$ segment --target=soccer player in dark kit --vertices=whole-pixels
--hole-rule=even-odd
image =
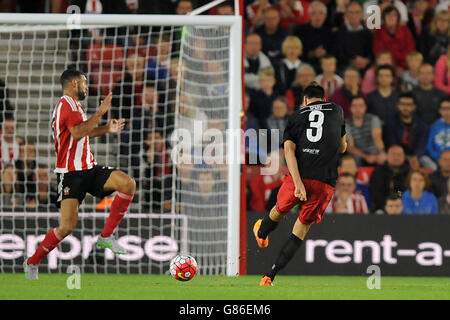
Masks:
[[[254,233],[259,247],[264,248],[269,244],[268,234],[275,230],[280,220],[296,205],[300,204],[299,216],[287,241],[283,246],[273,266],[264,276],[260,282],[260,286],[271,286],[276,274],[286,266],[301,245],[313,222],[320,223],[326,208],[333,194],[338,175],[337,171],[340,155],[347,149],[344,115],[341,107],[331,102],[324,102],[324,89],[316,83],[312,83],[304,91],[303,105],[290,116],[283,136],[284,151],[289,173],[284,179],[279,191],[276,204],[271,210],[267,217],[256,222],[253,228]]]

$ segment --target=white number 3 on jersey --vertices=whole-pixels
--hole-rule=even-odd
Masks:
[[[322,111],[317,110],[313,110],[309,115],[310,127],[312,127],[306,130],[306,135],[308,140],[312,142],[317,142],[321,139],[323,130],[324,114]],[[312,128],[316,129],[315,130],[311,129]]]

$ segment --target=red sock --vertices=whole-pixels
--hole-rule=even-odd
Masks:
[[[134,194],[129,194],[121,192],[118,192],[113,201],[111,205],[110,214],[107,220],[103,230],[101,234],[102,237],[109,237],[120,223],[128,209],[133,199]]]
[[[40,264],[42,259],[49,254],[49,252],[53,250],[54,248],[58,246],[58,245],[62,239],[57,232],[56,228],[51,230],[46,234],[46,235],[43,241],[41,242],[33,256],[29,258],[27,264],[39,265]]]

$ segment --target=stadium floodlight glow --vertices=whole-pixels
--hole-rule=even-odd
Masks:
[[[241,129],[242,89],[241,51],[242,47],[242,18],[238,16],[147,15],[89,14],[19,14],[1,13],[0,18],[0,44],[2,71],[11,103],[14,107],[19,135],[35,145],[38,164],[46,164],[51,171],[55,166],[55,157],[50,132],[51,113],[61,95],[58,79],[63,70],[72,65],[87,72],[89,78],[90,94],[86,103],[88,115],[98,107],[105,91],[112,90],[125,73],[129,52],[140,45],[130,46],[135,37],[149,40],[143,46],[146,62],[153,59],[157,62],[164,54],[159,47],[159,42],[169,41],[172,49],[170,56],[163,64],[167,70],[167,78],[157,74],[152,78],[160,97],[159,108],[164,110],[175,109],[154,116],[162,121],[162,134],[169,140],[170,131],[186,123],[181,120],[180,106],[193,104],[200,114],[206,114],[205,122],[208,128],[217,124],[218,130],[234,132]],[[132,203],[132,213],[159,214],[180,214],[187,217],[188,238],[187,253],[197,258],[200,273],[235,275],[239,274],[240,162],[228,161],[223,168],[197,167],[190,168],[197,178],[185,184],[178,167],[173,165],[169,174],[163,163],[149,163],[147,149],[135,153],[131,149],[125,154],[119,148],[128,146],[123,135],[108,136],[105,141],[91,139],[94,156],[99,164],[121,168],[122,160],[129,165],[124,168],[134,177],[133,172],[138,175],[137,203]],[[199,186],[193,181],[206,172],[214,172],[213,178],[216,188],[211,192],[214,200],[206,204],[198,201]],[[156,229],[152,235],[166,233],[176,238],[181,233],[178,219],[162,219],[159,226],[144,225],[141,221],[129,228]],[[45,230],[55,226],[55,218],[49,214],[46,227],[42,225],[42,216],[36,217],[36,224],[24,224],[23,238],[31,233],[42,234]],[[241,152],[241,139],[227,139],[226,158],[235,159]],[[143,144],[147,143],[146,148],[153,148],[157,130],[153,127],[148,134],[143,128],[138,133]],[[0,215],[0,234],[17,232],[19,228],[5,230],[5,221],[19,217]],[[98,201],[88,197],[80,208],[85,212],[94,212]],[[161,182],[145,175],[152,170],[161,175]],[[175,58],[179,60],[177,77],[170,69]],[[44,212],[52,210],[49,205],[34,208],[34,212]],[[130,123],[142,121],[139,116],[130,115]],[[117,97],[124,98],[131,93],[118,90]],[[146,69],[143,87],[151,77]],[[126,269],[142,272],[143,268],[130,266]],[[78,228],[96,228],[82,223]],[[20,271],[20,265],[16,264],[11,271]],[[85,32],[90,33],[89,39],[79,35]],[[140,95],[133,87],[131,96]],[[123,235],[130,231],[136,234],[139,230],[125,230]],[[134,164],[134,157],[139,157],[139,164]],[[128,139],[134,143],[131,132]],[[78,38],[73,34],[78,31]]]

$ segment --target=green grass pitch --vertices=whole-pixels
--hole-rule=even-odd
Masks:
[[[412,299],[450,299],[450,278],[388,277],[381,277],[381,288],[369,290],[366,285],[367,277],[325,276],[277,276],[273,287],[258,287],[260,276],[244,276],[236,277],[214,276],[204,276],[200,275],[188,282],[180,282],[173,279],[168,275],[125,275],[81,274],[81,288],[69,290],[66,283],[70,274],[47,274],[41,273],[38,280],[26,280],[23,274],[0,274],[0,300],[11,299],[15,300],[26,299],[41,299],[76,300],[105,299],[112,300],[116,299],[135,300],[141,299],[152,300],[302,300],[306,299],[323,300],[348,299],[354,300],[391,299],[407,300]]]

